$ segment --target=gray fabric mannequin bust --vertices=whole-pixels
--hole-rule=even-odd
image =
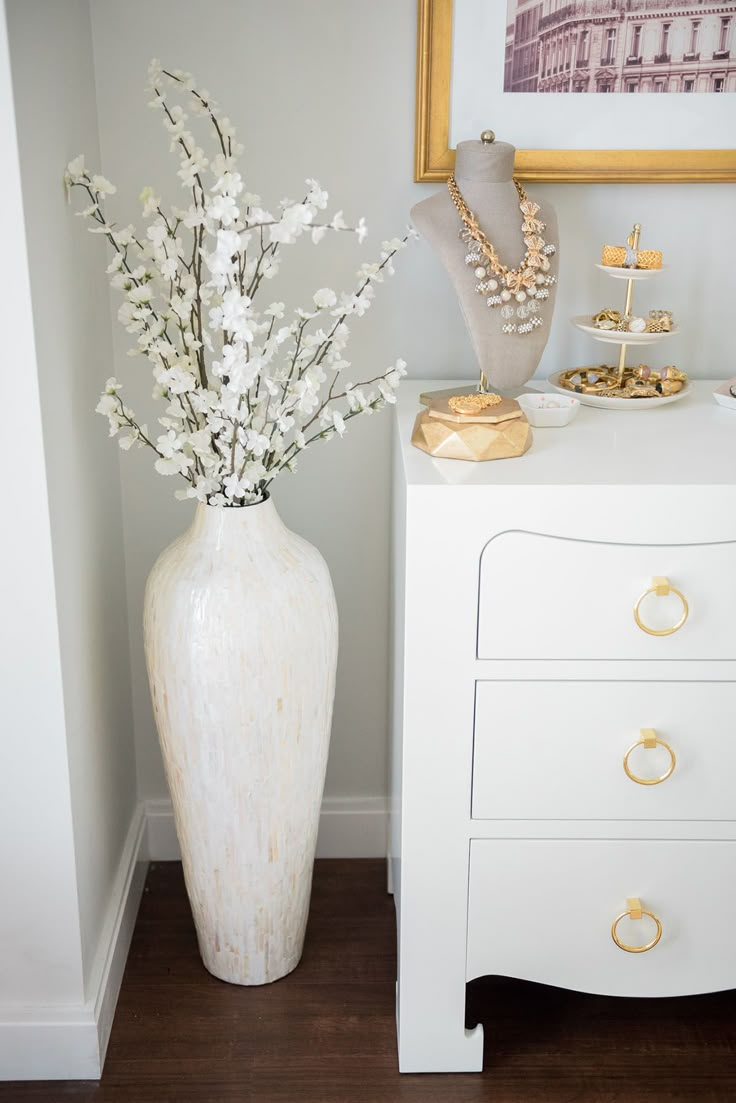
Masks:
[[[462,224],[448,191],[444,190],[418,204],[410,211],[414,226],[435,250],[449,274],[456,291],[481,371],[492,390],[507,391],[521,387],[532,377],[538,365],[548,338],[557,284],[550,286],[550,297],[539,306],[543,325],[524,335],[503,333],[500,307],[488,308],[485,294],[478,293],[473,268],[464,262],[470,248],[458,237]],[[518,195],[513,181],[514,147],[504,142],[485,143],[477,140],[458,143],[456,155],[455,177],[466,204],[475,215],[485,235],[494,246],[501,262],[508,267],[518,266],[525,254]],[[558,246],[558,230],[555,212],[547,203],[541,203],[537,217],[547,223],[543,235],[546,242]],[[557,274],[557,257],[551,258],[550,274]],[[539,202],[532,189],[531,200]]]

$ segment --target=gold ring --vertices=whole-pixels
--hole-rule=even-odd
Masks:
[[[640,908],[630,907],[619,915],[614,921],[611,927],[611,933],[614,943],[622,950],[629,953],[642,953],[650,950],[657,945],[662,935],[662,924],[656,915],[650,911]],[[617,935],[617,927],[619,922],[626,917],[637,919],[646,916],[652,919],[656,925],[656,932],[653,938],[647,943],[641,946],[632,946],[622,942]]]
[[[671,746],[651,733],[643,730],[642,734],[643,738],[638,740],[628,748],[623,759],[623,767],[625,772],[630,779],[638,784],[645,785],[655,785],[666,781],[672,774],[676,766],[676,756]],[[631,753],[640,745],[650,749],[659,746],[665,748],[670,757],[670,765],[666,772],[653,779],[642,778],[633,773],[629,767],[628,760]]]
[[[634,618],[637,625],[645,633],[655,636],[667,636],[675,633],[684,625],[688,618],[689,612],[688,602],[680,590],[672,586],[666,578],[657,577],[652,580],[652,584],[638,599],[634,608]],[[663,629],[655,629],[648,626],[643,622],[640,616],[640,607],[644,599],[650,594],[655,594],[659,596],[666,596],[672,592],[682,601],[683,611],[679,621],[671,627]]]

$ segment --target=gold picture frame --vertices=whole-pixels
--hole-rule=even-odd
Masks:
[[[562,150],[526,149],[516,151],[516,177],[523,181],[550,182],[698,182],[736,182],[736,150],[727,149],[649,150]],[[447,179],[454,167],[454,151],[449,146],[450,98],[452,43],[453,0],[418,0],[415,151],[415,182],[441,182]]]

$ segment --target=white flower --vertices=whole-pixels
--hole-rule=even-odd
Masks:
[[[168,280],[173,280],[176,276],[178,268],[177,260],[173,257],[167,257],[160,265],[159,269],[163,277]]]
[[[313,301],[318,309],[328,308],[334,306],[337,301],[337,297],[334,291],[328,288],[320,288],[313,296]]]
[[[383,240],[380,262],[362,266],[356,287],[339,295],[328,286],[318,286],[306,309],[296,308],[285,325],[286,304],[263,292],[263,282],[277,276],[286,247],[303,236],[318,244],[329,230],[354,232],[361,243],[366,233],[365,220],[348,227],[342,209],[327,215],[328,192],[310,177],[303,200],[282,199],[274,216],[255,192],[246,191],[238,160],[242,153],[231,124],[188,73],[164,69],[155,60],[149,69],[152,105],[160,109],[167,139],[178,158],[178,176],[188,195],[181,205],[164,208],[160,197],[148,186],[139,194],[146,223],[138,231],[132,224],[118,228],[101,200],[115,195],[114,185],[102,175],[89,173],[81,156],[68,164],[64,180],[69,192],[82,185],[83,195],[78,212],[92,232],[105,236],[112,249],[107,275],[113,288],[122,293],[117,316],[133,338],[126,354],[146,356],[154,379],[153,395],[164,407],[153,435],[122,402],[118,380],[109,379],[96,407],[125,452],[136,446],[153,448],[157,473],[183,477],[184,486],[175,497],[231,508],[262,500],[266,487],[280,471],[295,470],[297,454],[316,440],[345,435],[348,417],[375,411],[393,399],[406,365],[400,360],[384,371],[374,390],[346,379],[351,366],[345,352],[351,333],[345,319],[369,310],[376,285],[391,270],[389,261],[411,235]],[[198,146],[188,116],[203,116],[215,155]],[[339,372],[343,402],[333,397]]]
[[[365,223],[365,219],[361,217],[356,228],[356,233],[358,240],[359,244],[362,244],[366,237],[368,232],[367,227]]]
[[[117,190],[115,186],[102,175],[93,175],[91,179],[91,186],[93,190],[101,194],[115,194]]]
[[[160,374],[157,381],[164,387],[173,394],[179,394],[186,393],[194,389],[196,385],[196,378],[191,372],[178,366],[173,366]]]
[[[112,414],[116,414],[119,409],[119,404],[114,395],[106,394],[100,398],[94,411],[108,417]]]
[[[306,226],[310,224],[313,218],[313,212],[307,204],[294,204],[284,210],[280,221],[270,227],[270,243],[280,243],[289,244],[293,243]]]
[[[127,294],[128,300],[132,303],[137,305],[141,304],[150,303],[152,296],[152,292],[151,288],[147,283],[142,285],[131,287]]]
[[[227,194],[217,195],[206,201],[206,208],[208,216],[214,220],[218,221],[225,227],[229,226],[236,222],[239,216],[239,210],[232,195]]]
[[[329,196],[327,192],[321,188],[318,182],[314,179],[307,179],[306,183],[309,189],[307,197],[307,203],[320,210],[326,209]]]
[[[80,154],[68,163],[67,168],[67,174],[72,180],[76,181],[86,175],[85,156]]]
[[[183,445],[183,441],[174,430],[170,430],[157,438],[156,444],[158,451],[166,458],[172,458],[176,452],[181,450]]]
[[[290,393],[296,400],[297,409],[304,414],[309,415],[316,409],[319,404],[319,400],[317,395],[309,383],[305,380],[297,380],[290,388]]]
[[[235,198],[243,191],[243,182],[240,173],[227,171],[221,175],[212,189],[214,192]]]
[[[162,475],[186,474],[189,467],[193,466],[193,460],[181,453],[175,453],[169,458],[161,458],[157,459],[154,465],[156,470]]]
[[[150,242],[155,246],[162,246],[163,242],[168,237],[168,231],[164,221],[158,221],[147,228],[146,235]]]
[[[376,279],[380,282],[381,277],[380,273],[381,269],[379,263],[371,263],[365,262],[358,270],[357,274],[359,279],[371,281]]]
[[[148,217],[156,213],[160,206],[160,198],[156,196],[153,190],[150,186],[146,186],[141,192],[139,198],[143,206],[143,216]]]
[[[356,412],[364,412],[369,405],[369,400],[362,390],[359,388],[346,387],[346,399],[350,410]]]
[[[269,447],[269,437],[252,429],[247,429],[245,436],[245,447],[251,454],[257,458],[261,458],[265,454]]]

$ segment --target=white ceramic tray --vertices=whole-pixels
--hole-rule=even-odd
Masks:
[[[736,411],[736,398],[729,392],[732,385],[736,391],[736,376],[720,385],[712,394],[717,403],[725,408]]]
[[[555,373],[549,377],[548,381],[556,390],[565,395],[573,394],[582,404],[603,409],[636,411],[637,410],[650,409],[670,404],[683,398],[691,392],[692,388],[689,382],[678,392],[672,395],[653,398],[630,398],[610,397],[572,392],[568,388],[559,386],[559,373]]]
[[[596,339],[606,343],[634,345],[646,345],[653,344],[663,339],[677,334],[680,330],[675,325],[669,332],[657,333],[634,333],[626,331],[601,330],[593,325],[589,315],[582,315],[571,318],[572,325]]]
[[[596,267],[610,275],[616,278],[640,280],[649,279],[657,275],[666,269],[664,265],[658,269],[636,269],[608,266],[597,262]]]

